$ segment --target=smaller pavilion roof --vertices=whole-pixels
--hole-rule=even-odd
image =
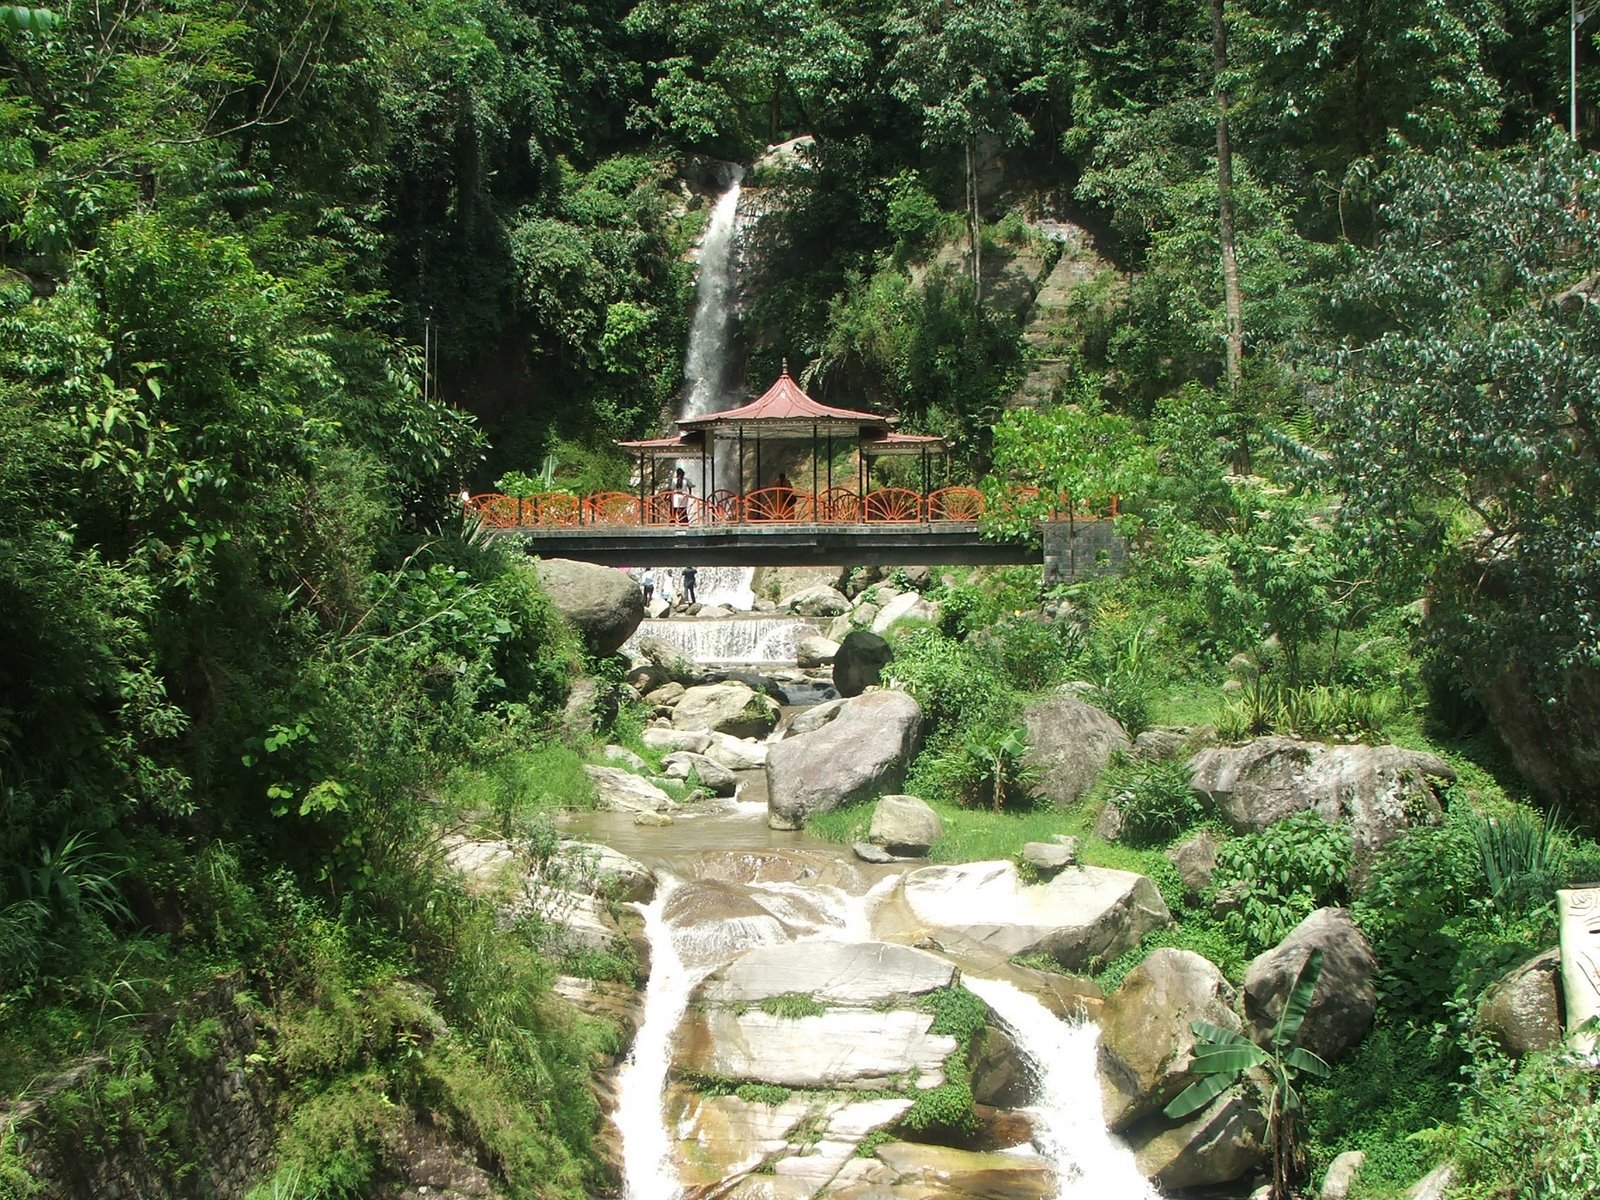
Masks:
[[[672,458],[700,452],[704,448],[705,436],[703,432],[694,431],[667,437],[629,441],[619,441],[617,445],[626,450],[653,458]]]
[[[879,436],[862,435],[861,452],[868,457],[877,457],[903,455],[916,455],[925,451],[942,450],[948,448],[945,439],[936,435],[920,435],[896,432],[889,432]]]
[[[895,418],[876,413],[832,407],[813,400],[790,378],[786,367],[776,382],[760,398],[743,406],[679,421],[680,430],[701,430],[716,427],[727,428],[750,427],[762,433],[809,434],[818,428],[833,433],[845,428],[853,432],[888,431]]]

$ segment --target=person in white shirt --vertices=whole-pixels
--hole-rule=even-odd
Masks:
[[[680,466],[676,470],[672,486],[671,505],[672,523],[688,524],[690,504],[694,483],[686,477],[684,468]]]

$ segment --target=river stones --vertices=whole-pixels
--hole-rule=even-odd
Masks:
[[[655,895],[658,881],[655,872],[640,862],[606,845],[575,840],[563,840],[545,869],[545,878],[567,888],[626,902],[648,903]]]
[[[750,951],[709,977],[700,990],[703,1000],[718,1003],[754,1003],[783,994],[802,992],[824,1005],[872,1006],[900,1002],[952,985],[956,979],[956,966],[930,953],[908,947],[876,942],[852,943],[794,943]]]
[[[879,684],[883,667],[893,658],[893,652],[884,638],[867,630],[855,629],[845,634],[839,641],[839,647],[834,656],[832,675],[834,685],[841,695],[847,698],[861,695],[867,688]]]
[[[914,620],[936,625],[939,619],[939,605],[912,591],[894,597],[886,602],[872,619],[870,627],[872,632],[881,636],[901,621]]]
[[[1054,1173],[1044,1159],[1029,1153],[987,1153],[919,1143],[897,1142],[878,1146],[873,1154],[876,1161],[860,1169],[861,1182],[832,1192],[841,1200],[865,1200],[883,1196],[941,1198],[983,1197],[987,1200],[1046,1200],[1058,1193]]]
[[[1267,1161],[1265,1121],[1256,1105],[1243,1097],[1239,1088],[1231,1088],[1198,1114],[1179,1123],[1153,1117],[1124,1135],[1140,1172],[1164,1189],[1172,1190],[1227,1183],[1239,1179]]]
[[[1255,1041],[1265,1043],[1277,1023],[1292,985],[1313,949],[1324,951],[1322,969],[1297,1042],[1330,1062],[1358,1043],[1366,1035],[1375,1015],[1377,965],[1369,944],[1346,908],[1321,908],[1310,914],[1275,947],[1254,959],[1246,971],[1243,984],[1244,1013]]]
[[[800,636],[796,642],[796,666],[803,668],[818,668],[831,665],[839,649],[838,643],[819,634],[813,633]]]
[[[769,746],[767,763],[768,823],[774,829],[800,829],[810,815],[900,790],[909,763],[921,743],[922,713],[916,701],[904,692],[878,691],[853,698],[840,709],[836,717],[821,728],[799,736],[792,736]]]
[[[644,730],[641,735],[641,742],[649,748],[674,752],[683,751],[694,753],[707,753],[712,740],[710,733],[704,730],[677,729],[660,727],[652,727]]]
[[[1094,960],[1105,962],[1136,946],[1146,932],[1169,925],[1172,918],[1154,882],[1133,872],[1081,866],[1068,867],[1050,881],[1025,886],[1013,862],[983,862],[949,866],[926,867],[908,873],[901,882],[901,894],[911,913],[940,936],[964,939],[1007,955],[1041,953],[1049,955],[1068,971],[1086,970]]]
[[[766,765],[767,749],[765,743],[737,738],[724,733],[712,733],[703,752],[708,757],[733,771],[761,769]]]
[[[733,771],[709,756],[683,751],[677,751],[663,757],[662,762],[663,771],[667,778],[685,780],[692,774],[715,796],[729,797],[734,795],[737,785]]]
[[[850,608],[850,600],[835,588],[824,584],[816,584],[781,599],[779,608],[786,608],[799,615],[811,617],[833,617],[846,613]]]

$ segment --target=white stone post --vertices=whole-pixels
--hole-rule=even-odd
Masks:
[[[1566,1027],[1569,1033],[1587,1020],[1600,1014],[1600,887],[1557,890],[1560,927],[1561,974],[1566,1007]],[[1594,1054],[1598,1038],[1592,1033],[1570,1038],[1571,1047],[1582,1054]]]

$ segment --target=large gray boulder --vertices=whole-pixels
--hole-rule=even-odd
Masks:
[[[832,674],[834,685],[842,697],[848,698],[860,695],[869,687],[880,683],[882,670],[893,657],[892,649],[883,637],[869,631],[856,629],[844,636],[834,656]]]
[[[882,797],[875,807],[869,828],[868,841],[896,855],[925,856],[942,833],[942,823],[937,813],[924,801],[913,795],[891,794]]]
[[[1243,1177],[1267,1161],[1265,1121],[1256,1105],[1246,1100],[1236,1087],[1222,1094],[1206,1109],[1179,1123],[1156,1116],[1129,1130],[1125,1137],[1140,1172],[1168,1191],[1228,1183]]]
[[[831,665],[839,649],[839,644],[819,634],[813,633],[800,636],[796,641],[796,665],[801,668],[819,668],[823,666]]]
[[[1562,1042],[1564,1029],[1560,975],[1560,951],[1552,948],[1515,967],[1491,987],[1479,1012],[1479,1025],[1492,1035],[1507,1053],[1515,1058],[1556,1047]]]
[[[1237,995],[1218,968],[1198,953],[1165,947],[1152,952],[1105,1001],[1100,1014],[1101,1037],[1098,1048],[1098,1070],[1107,1125],[1119,1133],[1140,1119],[1159,1111],[1196,1078],[1190,1070],[1195,1039],[1190,1023],[1198,1019],[1239,1033],[1243,1023],[1234,1011]]]
[[[709,976],[700,988],[700,999],[713,1004],[756,1004],[764,999],[802,992],[824,1006],[883,1007],[895,1002],[909,1007],[912,998],[953,985],[957,981],[955,965],[927,951],[880,942],[805,942],[765,947],[749,951]]]
[[[908,592],[894,597],[886,602],[873,617],[870,626],[872,632],[881,635],[902,621],[915,620],[937,625],[940,614],[939,605],[915,592]]]
[[[739,738],[765,736],[777,725],[779,706],[770,698],[739,682],[727,681],[688,688],[673,709],[672,724],[678,730],[703,730],[727,734]]]
[[[943,940],[965,941],[1010,956],[1032,953],[1048,954],[1068,971],[1086,970],[1094,960],[1106,962],[1137,945],[1146,932],[1169,925],[1172,919],[1156,885],[1149,878],[1132,872],[1080,866],[1068,867],[1048,882],[1024,885],[1014,862],[980,862],[948,866],[925,867],[908,873],[901,882],[901,895],[911,914]]]
[[[785,607],[799,615],[813,617],[832,617],[844,614],[851,607],[848,599],[834,587],[820,584],[811,586],[780,600],[780,607]]]
[[[1376,1006],[1375,978],[1378,968],[1370,947],[1346,908],[1320,908],[1308,916],[1275,947],[1252,960],[1244,979],[1244,1012],[1252,1038],[1265,1044],[1280,1017],[1290,989],[1313,948],[1323,950],[1323,968],[1297,1042],[1330,1062],[1361,1041],[1371,1026]]]
[[[1131,749],[1131,742],[1122,727],[1103,711],[1072,696],[1055,696],[1029,705],[1023,715],[1030,748],[1025,761],[1040,772],[1039,792],[1044,799],[1057,805],[1075,802],[1093,786],[1114,753]]]
[[[1453,780],[1454,770],[1436,756],[1395,746],[1332,745],[1273,735],[1240,745],[1204,748],[1190,759],[1193,787],[1209,799],[1222,820],[1237,832],[1255,832],[1292,814],[1312,809],[1327,820],[1348,823],[1352,832],[1356,883],[1377,850],[1413,825],[1437,823],[1442,811],[1430,779]]]
[[[617,652],[638,627],[645,614],[644,602],[639,588],[628,575],[615,569],[562,559],[545,559],[538,562],[537,567],[541,585],[555,607],[576,629],[591,652],[598,656],[608,656]]]
[[[900,790],[909,763],[921,745],[922,712],[914,699],[901,692],[879,691],[852,698],[832,721],[809,733],[779,741],[769,747],[766,766],[768,789],[769,826],[776,829],[801,829],[809,815]]]

